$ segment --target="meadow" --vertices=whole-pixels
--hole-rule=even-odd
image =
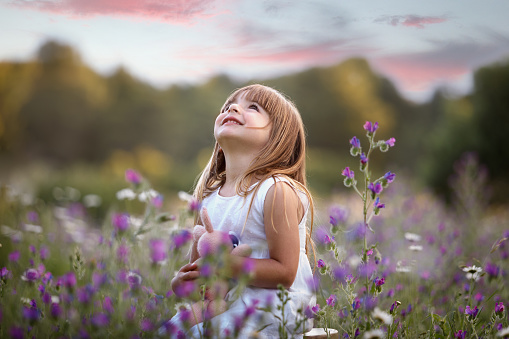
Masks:
[[[466,154],[456,165],[450,184],[454,193],[450,203],[446,203],[424,188],[415,186],[411,177],[392,172],[372,173],[370,166],[372,152],[389,151],[395,144],[395,139],[379,140],[375,138],[378,125],[367,121],[360,133],[366,137],[350,139],[350,152],[359,166],[338,168],[337,180],[344,182],[345,189],[325,199],[316,198],[316,215],[312,236],[315,246],[307,251],[315,270],[315,279],[311,282],[317,294],[317,305],[299,310],[303,318],[313,318],[316,327],[337,329],[344,338],[472,338],[509,337],[507,273],[509,269],[509,212],[504,208],[489,205],[486,173],[474,154]],[[111,337],[128,338],[185,337],[164,323],[180,309],[185,309],[190,302],[201,298],[201,283],[210,283],[211,274],[198,284],[190,284],[173,294],[169,284],[176,271],[187,262],[194,216],[201,206],[191,196],[182,192],[176,197],[165,197],[136,170],[126,169],[124,186],[109,201],[92,193],[85,194],[72,187],[53,188],[54,200],[34,199],[10,185],[2,185],[0,193],[0,338],[94,338]],[[236,330],[221,336],[233,338],[251,313],[248,308],[245,314],[240,314]],[[294,336],[281,326],[281,338]],[[214,334],[214,328],[201,334],[207,338]],[[247,284],[249,269],[239,283]],[[265,311],[279,314],[280,310],[266,307]],[[284,290],[279,297],[284,301]]]

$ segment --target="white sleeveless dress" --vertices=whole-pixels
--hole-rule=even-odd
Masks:
[[[253,191],[245,198],[237,195],[230,197],[222,197],[217,190],[203,200],[203,206],[206,207],[212,223],[215,229],[234,233],[239,238],[240,244],[248,244],[253,249],[251,258],[262,259],[270,258],[264,224],[264,208],[265,198],[269,189],[275,184],[275,180],[289,182],[283,177],[270,178],[261,183],[258,191],[253,201],[252,207],[246,222],[246,217],[252,197]],[[309,201],[303,192],[297,191],[305,209],[305,214],[299,225],[300,250],[298,270],[293,284],[288,290],[290,300],[285,307],[285,318],[287,322],[287,332],[294,333],[297,311],[300,308],[312,307],[317,303],[311,285],[313,277],[312,272],[305,248],[306,240],[306,225],[309,209]],[[212,319],[212,324],[215,329],[219,326],[221,334],[233,334],[236,320],[245,313],[246,308],[258,302],[257,307],[264,307],[268,302],[273,308],[273,312],[281,317],[281,313],[276,307],[280,304],[277,294],[278,289],[270,289],[248,286],[242,292],[239,298],[231,300],[235,295],[235,290],[230,291],[226,298],[231,304],[228,310]],[[238,337],[243,338],[249,337],[251,333],[268,324],[260,333],[260,337],[271,338],[278,338],[280,322],[272,313],[256,310],[242,326],[242,331]],[[198,337],[202,332],[202,324],[197,324],[186,334]],[[313,324],[311,318],[305,322],[306,331],[311,329]],[[303,333],[301,324],[299,332]]]

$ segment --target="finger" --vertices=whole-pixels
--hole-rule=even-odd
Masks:
[[[191,271],[186,273],[185,273],[182,278],[182,279],[186,281],[193,280],[197,279],[199,276],[199,271]]]
[[[196,262],[192,262],[194,263],[189,263],[183,266],[179,271],[182,272],[187,272],[189,271],[196,270],[198,266],[197,266]]]
[[[203,224],[205,228],[208,232],[212,232],[213,230],[212,222],[211,221],[206,208],[204,206],[201,211],[201,217]]]

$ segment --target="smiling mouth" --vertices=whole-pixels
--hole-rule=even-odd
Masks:
[[[222,125],[231,124],[242,125],[238,120],[231,118],[225,118],[227,119],[223,120]]]

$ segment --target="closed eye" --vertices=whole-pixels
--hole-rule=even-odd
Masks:
[[[257,111],[259,111],[259,109],[258,105],[254,104],[251,104],[249,107],[249,109],[253,109]]]

